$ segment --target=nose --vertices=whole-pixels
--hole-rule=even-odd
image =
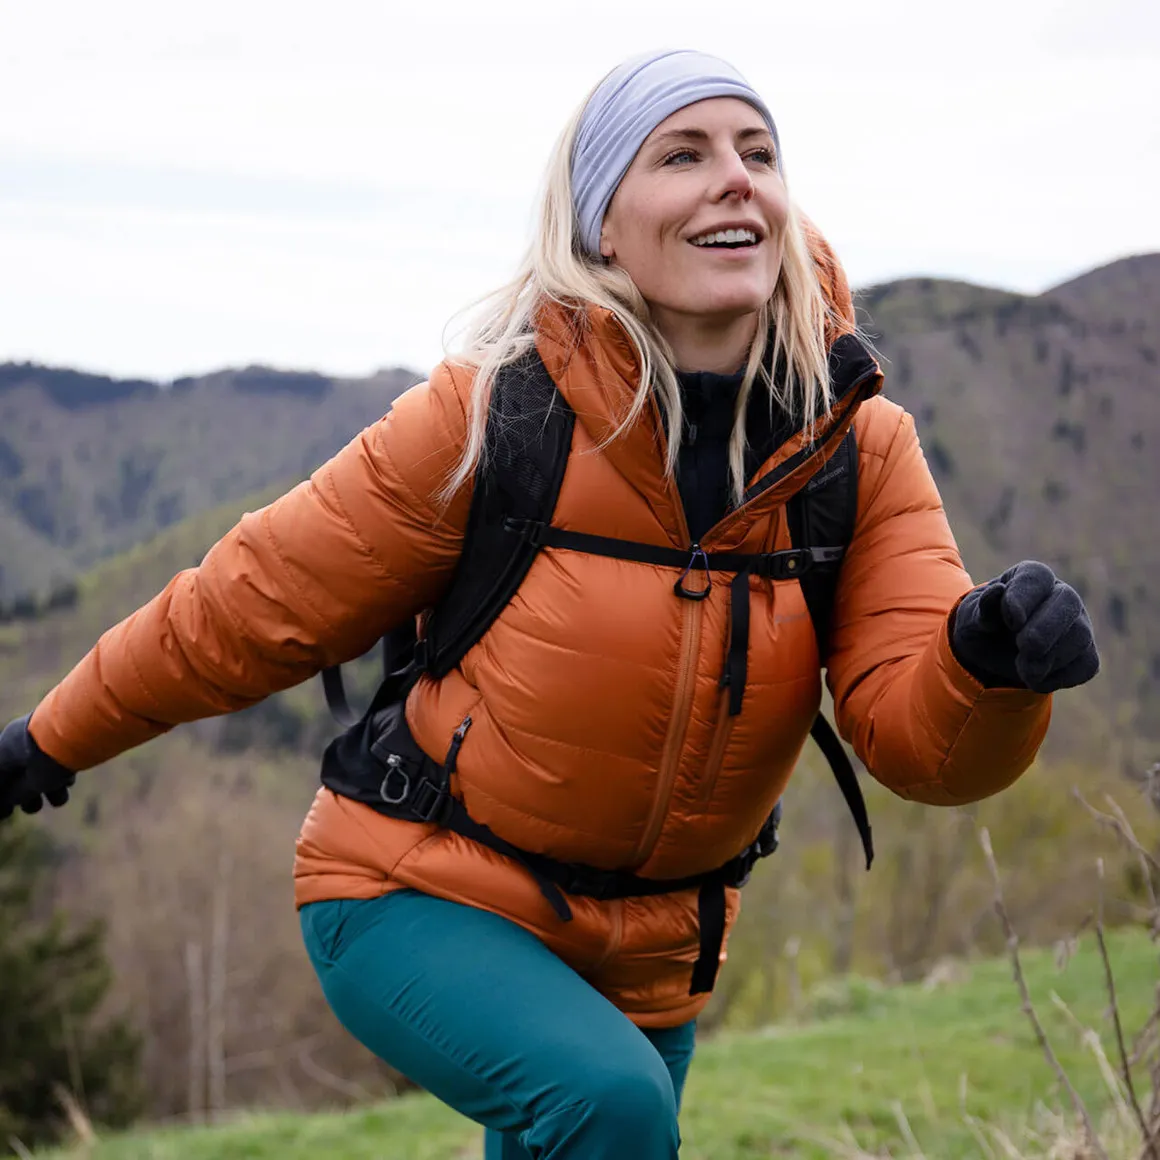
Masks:
[[[722,158],[716,180],[715,200],[722,200],[731,196],[743,201],[751,199],[755,191],[752,176],[742,157],[730,149]]]

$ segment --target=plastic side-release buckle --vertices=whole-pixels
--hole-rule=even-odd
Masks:
[[[518,536],[528,544],[536,549],[542,546],[547,525],[542,521],[538,521],[526,518],[509,516],[504,518],[503,525],[504,530]]]
[[[561,884],[566,893],[580,894],[601,901],[609,901],[624,895],[620,887],[620,875],[614,871],[605,871],[585,866],[582,872],[572,867],[573,877],[571,881],[565,881]]]
[[[438,784],[423,774],[414,774],[408,771],[406,761],[400,754],[388,753],[379,756],[386,770],[379,786],[379,797],[385,804],[396,808],[412,820],[440,825],[445,824],[452,809],[454,800],[448,789]]]
[[[443,826],[448,819],[455,799],[448,790],[435,784],[425,777],[416,781],[408,807],[418,821]]]
[[[793,549],[773,554],[770,558],[772,566],[771,571],[774,579],[787,579],[796,578],[809,572],[815,564],[812,552],[808,549]]]

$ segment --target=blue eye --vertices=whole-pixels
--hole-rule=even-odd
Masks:
[[[759,161],[759,163],[772,167],[776,166],[776,162],[773,150],[763,147],[751,151],[747,156],[748,159],[754,159]]]
[[[664,158],[662,164],[667,165],[682,163],[696,159],[696,155],[691,149],[681,149],[669,154]]]

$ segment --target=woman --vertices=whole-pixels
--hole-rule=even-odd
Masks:
[[[697,53],[676,51],[627,62],[600,82],[563,135],[550,167],[537,238],[520,276],[491,302],[463,358],[446,362],[302,486],[240,524],[152,602],[109,632],[29,717],[9,725],[0,742],[6,809],[62,803],[74,775],[183,721],[238,709],[368,649],[379,636],[437,604],[460,557],[496,374],[533,349],[577,419],[552,526],[666,548],[756,554],[789,548],[785,502],[816,473],[847,427],[857,432],[857,523],[839,577],[825,664],[841,731],[877,779],[905,797],[934,804],[965,803],[999,791],[1028,767],[1047,729],[1051,691],[1090,679],[1099,663],[1081,600],[1044,565],[1026,562],[976,589],[964,571],[908,414],[880,396],[881,374],[855,335],[847,282],[829,249],[789,202],[774,121],[762,100],[728,64]],[[305,942],[334,1011],[369,1048],[487,1129],[487,1157],[670,1159],[678,1154],[677,1110],[705,992],[689,985],[701,944],[696,887],[607,898],[570,895],[564,922],[521,861],[443,826],[391,817],[324,787],[300,832],[295,875]],[[703,599],[679,599],[671,566],[546,547],[484,638],[442,679],[420,678],[406,698],[406,725],[428,758],[454,765],[456,798],[468,816],[515,850],[653,881],[704,876],[750,845],[780,798],[820,702],[819,652],[798,582],[742,577],[748,612],[744,691],[722,687],[722,663],[735,622],[728,584],[709,583]],[[737,916],[738,890],[728,890],[727,925]]]

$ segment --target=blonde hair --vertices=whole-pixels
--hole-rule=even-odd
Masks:
[[[472,475],[484,456],[488,403],[497,372],[533,346],[536,315],[547,303],[556,303],[582,321],[590,305],[610,311],[622,325],[636,353],[641,376],[631,405],[606,442],[617,439],[638,420],[654,390],[662,403],[667,441],[666,473],[675,473],[683,426],[681,400],[671,347],[652,323],[648,305],[626,271],[582,252],[571,186],[571,154],[585,105],[580,106],[557,141],[548,165],[535,236],[513,279],[477,303],[477,313],[465,333],[462,347],[448,361],[474,370],[468,418],[468,436],[460,459],[441,496],[448,501]],[[791,200],[784,234],[781,270],[772,297],[758,310],[758,325],[737,398],[728,454],[733,503],[740,504],[745,490],[746,410],[755,382],[767,391],[771,412],[776,406],[800,422],[805,437],[811,440],[816,419],[831,407],[824,325],[829,312],[798,213]],[[772,358],[766,358],[771,331],[773,338]],[[766,363],[785,372],[769,375]]]

